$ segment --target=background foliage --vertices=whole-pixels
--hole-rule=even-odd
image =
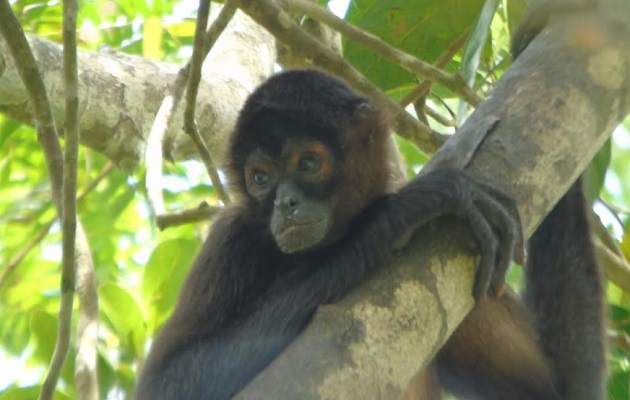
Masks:
[[[96,266],[101,318],[98,367],[102,398],[123,398],[132,392],[138,367],[154,334],[171,312],[182,281],[208,227],[190,225],[158,231],[152,223],[146,203],[142,170],[132,175],[125,175],[95,150],[81,148],[79,168],[79,215],[87,231]],[[34,129],[0,116],[0,399],[35,399],[54,348],[59,301],[60,229],[51,201],[45,163]],[[448,46],[468,32],[469,43],[445,66],[448,71],[467,71],[475,89],[485,94],[509,66],[508,46],[510,34],[523,11],[522,0],[499,0],[491,14],[482,14],[483,0],[354,0],[347,13],[347,20],[427,62],[435,62]],[[106,47],[183,65],[191,54],[196,4],[186,1],[93,0],[80,6],[78,25],[80,48],[98,51]],[[630,261],[630,121],[626,121],[589,169],[588,192],[626,258]],[[409,72],[381,59],[355,42],[345,41],[343,54],[357,69],[397,100],[405,96],[418,82]],[[209,181],[196,161],[166,165],[166,199],[170,209],[185,208],[205,200],[216,203]],[[61,6],[57,1],[21,0],[13,5],[27,33],[61,42]],[[609,355],[611,376],[609,389],[610,399],[629,399],[629,350],[622,340],[611,341]],[[630,332],[630,299],[627,293],[609,283],[610,331],[623,340]],[[446,119],[457,119],[459,101],[437,85],[428,100]],[[417,171],[427,159],[412,144],[398,138],[410,175]],[[75,398],[72,353],[66,363],[56,399]],[[520,269],[514,267],[509,278],[517,285]],[[430,122],[434,128],[448,134],[454,129]],[[477,34],[489,27],[489,38]],[[479,57],[466,57],[478,50]]]

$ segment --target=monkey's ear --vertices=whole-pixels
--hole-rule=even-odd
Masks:
[[[349,141],[352,142],[363,142],[367,139],[371,139],[376,134],[384,133],[385,131],[379,110],[367,101],[363,101],[356,106],[353,111],[351,124],[346,134]]]
[[[372,106],[367,102],[363,102],[358,105],[355,109],[353,114],[356,121],[358,122],[366,120],[373,118],[374,114],[374,110]]]

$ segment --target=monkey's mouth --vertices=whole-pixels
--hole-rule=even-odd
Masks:
[[[284,228],[286,230],[288,230],[295,227],[301,227],[316,224],[322,222],[327,218],[323,217],[317,217],[315,218],[288,218]]]
[[[272,224],[272,232],[276,242],[283,253],[293,253],[309,249],[316,246],[326,238],[329,228],[329,220],[325,217],[288,219],[277,225]]]

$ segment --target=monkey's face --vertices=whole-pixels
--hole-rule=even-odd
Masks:
[[[388,176],[385,142],[389,134],[380,113],[367,99],[357,94],[336,78],[314,70],[292,70],[275,75],[254,91],[241,111],[230,144],[228,171],[234,195],[243,201],[257,219],[266,223],[278,247],[285,253],[295,253],[325,247],[342,240],[354,218],[384,192]]]
[[[286,140],[279,154],[275,157],[260,149],[254,150],[247,158],[244,170],[247,191],[262,207],[263,212],[269,214],[269,228],[279,248],[286,253],[294,253],[310,249],[326,243],[331,236],[331,231],[334,225],[334,201],[331,195],[335,166],[333,152],[321,141],[304,138]]]

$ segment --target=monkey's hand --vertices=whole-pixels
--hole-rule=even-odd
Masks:
[[[476,300],[491,290],[497,296],[503,295],[506,273],[513,256],[518,262],[522,262],[524,255],[523,247],[524,237],[518,206],[514,198],[491,186],[471,178],[462,172],[450,170],[436,170],[425,175],[419,176],[412,180],[395,195],[394,201],[398,210],[394,226],[399,238],[404,238],[421,226],[433,219],[446,214],[455,214],[468,222],[480,248],[480,258],[473,293]]]

